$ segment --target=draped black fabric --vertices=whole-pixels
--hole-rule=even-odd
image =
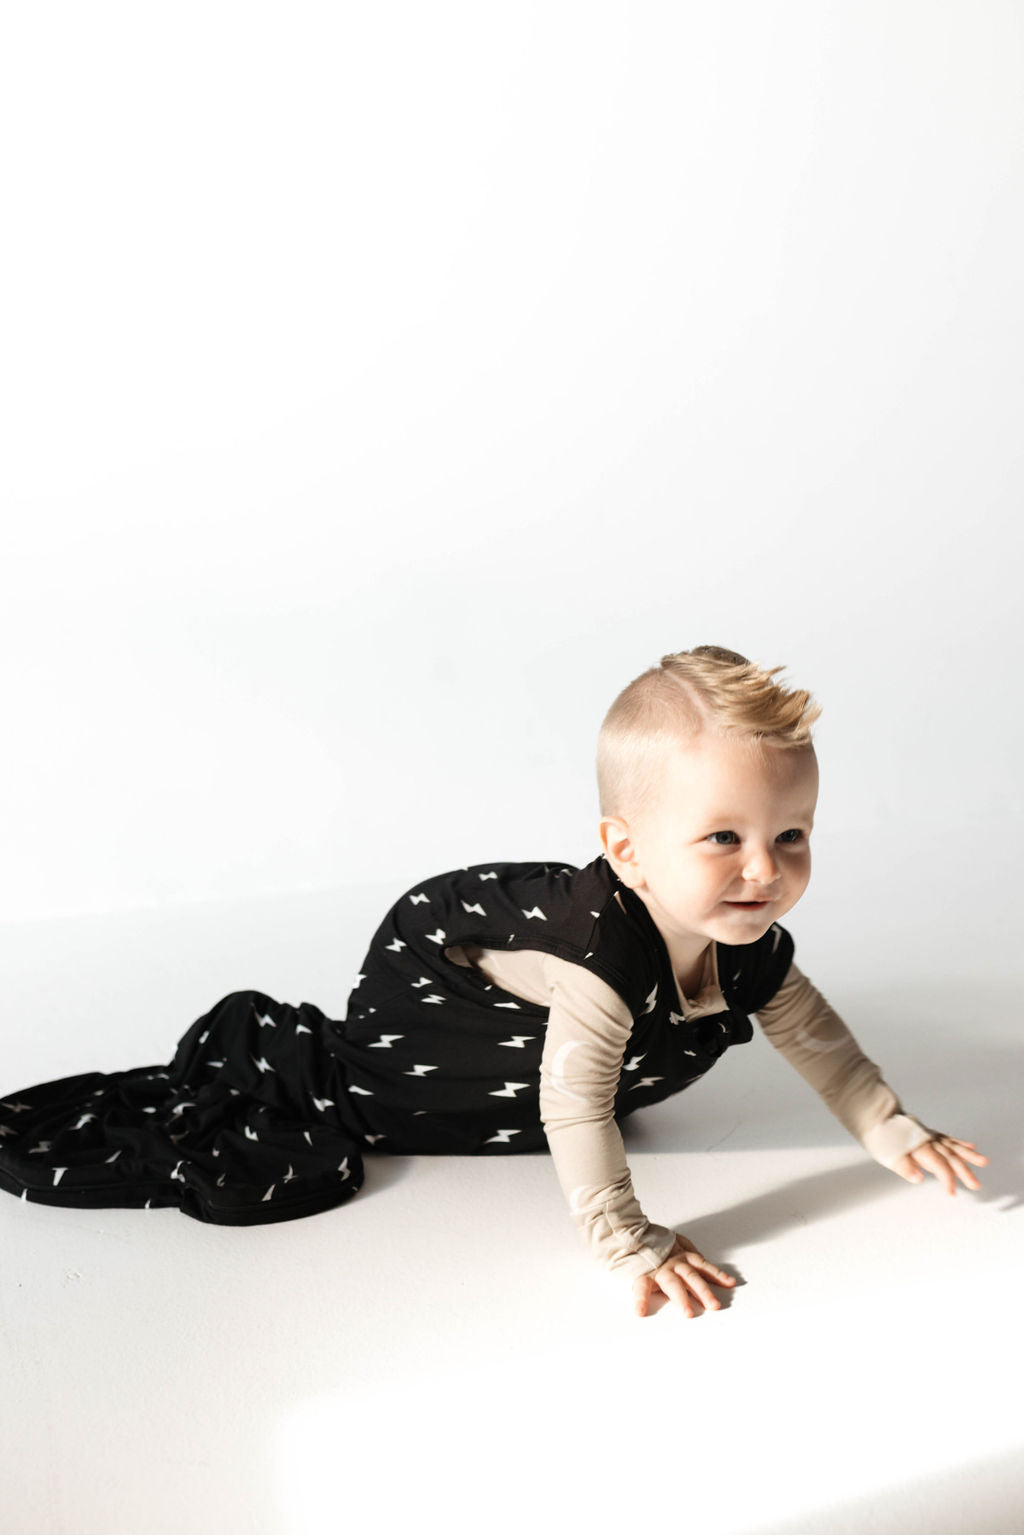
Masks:
[[[477,865],[430,878],[403,894],[381,921],[351,992],[344,1021],[332,1021],[310,1002],[292,1006],[254,990],[231,993],[189,1028],[168,1066],[79,1075],[21,1090],[0,1099],[0,1187],[33,1202],[85,1206],[176,1206],[193,1218],[225,1224],[254,1224],[299,1217],[342,1204],[360,1189],[366,1148],[397,1154],[505,1154],[547,1150],[538,1097],[547,1010],[501,989],[445,953],[454,945],[543,950],[584,966],[613,986],[634,1015],[627,1056],[640,1068],[623,1072],[616,1103],[616,1118],[682,1090],[709,1070],[729,1046],[753,1037],[748,1013],[765,1004],[782,984],[794,953],[791,936],[776,924],[750,946],[718,945],[719,975],[727,1009],[689,1022],[682,1016],[668,952],[643,902],[619,881],[603,856],[581,870],[564,864],[524,863]]]
[[[187,1031],[170,1063],[108,1074],[88,1073],[21,1090],[0,1100],[0,1186],[33,1202],[84,1207],[175,1205],[197,1219],[224,1224],[266,1223],[315,1213],[345,1202],[364,1181],[359,1139],[345,1125],[337,1106],[345,1102],[336,1061],[324,1047],[324,1014],[312,1004],[288,1005],[255,990],[228,994]]]

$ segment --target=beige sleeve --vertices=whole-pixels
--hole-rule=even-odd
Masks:
[[[454,946],[444,951],[454,962],[477,967],[489,980],[511,993],[550,1009],[541,1064],[540,1110],[555,1169],[577,1228],[593,1256],[610,1270],[630,1277],[653,1272],[673,1249],[675,1232],[648,1222],[635,1198],[621,1134],[614,1118],[614,1102],[633,1019],[619,993],[583,966],[534,950],[501,951],[470,946]]]
[[[757,1013],[758,1023],[773,1045],[822,1098],[828,1108],[876,1161],[891,1168],[899,1158],[926,1142],[936,1133],[903,1111],[898,1098],[882,1078],[879,1067],[864,1055],[847,1026],[820,993],[792,962],[782,987],[773,999]]]
[[[582,966],[544,954],[541,964],[551,1002],[541,1066],[540,1111],[557,1176],[568,1201],[575,1224],[594,1258],[610,1270],[630,1278],[655,1271],[674,1247],[675,1232],[647,1221],[634,1194],[622,1137],[614,1118],[614,1102],[633,1017],[616,991]]]

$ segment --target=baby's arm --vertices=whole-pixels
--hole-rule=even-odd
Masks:
[[[692,1297],[713,1308],[719,1305],[707,1282],[734,1285],[735,1280],[704,1258],[686,1238],[646,1220],[634,1193],[621,1134],[614,1118],[614,1102],[632,1022],[627,1006],[612,988],[581,966],[545,955],[543,969],[550,991],[550,1010],[541,1068],[540,1109],[556,1172],[578,1228],[595,1258],[610,1270],[632,1279],[636,1312],[645,1315],[650,1296],[659,1288],[692,1317]]]
[[[775,1047],[820,1095],[830,1110],[875,1160],[911,1182],[921,1182],[921,1166],[936,1174],[952,1193],[954,1172],[969,1187],[979,1187],[978,1181],[964,1164],[964,1158],[981,1166],[989,1160],[967,1143],[934,1131],[904,1112],[897,1096],[883,1079],[878,1066],[864,1055],[846,1024],[793,962],[780,991],[756,1014],[763,1031]]]

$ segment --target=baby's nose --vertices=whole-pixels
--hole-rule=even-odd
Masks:
[[[744,878],[751,883],[766,888],[777,883],[779,871],[774,858],[767,848],[753,850],[744,868]]]

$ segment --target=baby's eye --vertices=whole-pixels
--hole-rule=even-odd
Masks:
[[[721,831],[710,834],[707,840],[712,840],[719,837],[735,838],[736,834],[731,831]],[[731,845],[729,844],[719,843],[715,845]]]
[[[803,836],[803,832],[799,829],[790,829],[780,835],[779,840],[790,840],[794,842],[800,840]]]

